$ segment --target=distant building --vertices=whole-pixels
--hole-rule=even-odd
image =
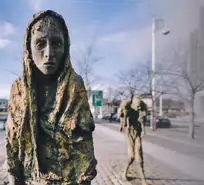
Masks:
[[[162,103],[162,107],[164,115],[165,114],[175,112],[184,112],[185,110],[185,106],[184,102],[170,99],[171,98],[163,98]],[[152,103],[151,94],[142,94],[141,97],[142,99],[146,104],[149,112],[151,112],[152,108]],[[159,98],[156,98],[156,110],[158,114],[159,110],[159,106],[160,106],[159,100],[160,102]]]
[[[118,112],[118,108],[120,105],[121,101],[119,100],[114,100],[110,102],[109,103],[108,99],[104,99],[103,102],[102,110],[103,114],[103,115],[113,113],[117,113]]]
[[[162,101],[163,105],[162,106],[163,112],[164,114],[173,113],[185,112],[185,103],[182,101],[175,100],[168,98],[164,98]],[[156,99],[156,106],[159,107],[159,99]]]
[[[0,112],[7,112],[8,110],[8,99],[0,99]]]

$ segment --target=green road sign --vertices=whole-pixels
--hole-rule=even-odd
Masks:
[[[103,91],[92,91],[93,105],[93,106],[98,107],[103,105]]]

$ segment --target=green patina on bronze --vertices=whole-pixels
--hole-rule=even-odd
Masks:
[[[134,97],[133,100],[131,107],[137,111],[139,112],[139,116],[138,121],[140,122],[142,129],[142,136],[145,135],[146,132],[145,127],[146,118],[147,112],[147,106],[141,98],[141,97],[142,96],[138,95]]]
[[[75,72],[71,65],[69,51],[70,44],[68,32],[66,25],[62,17],[53,11],[47,10],[34,15],[33,19],[28,26],[25,37],[24,52],[24,65],[23,76],[14,83],[11,90],[11,94],[9,106],[9,113],[7,123],[7,161],[8,171],[15,179],[15,184],[47,184],[51,183],[66,185],[89,184],[96,175],[96,160],[94,154],[94,150],[92,134],[95,127],[92,115],[89,106],[86,92],[82,78]],[[56,83],[56,91],[53,98],[48,91],[44,91],[44,95],[45,102],[39,114],[38,92],[34,77],[34,64],[32,60],[31,47],[30,49],[31,32],[34,24],[40,20],[48,16],[56,18],[61,23],[65,39],[65,47],[67,51],[66,59],[63,66]]]

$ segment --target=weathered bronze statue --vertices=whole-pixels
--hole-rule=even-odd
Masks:
[[[139,116],[138,121],[140,122],[142,129],[141,137],[142,135],[143,137],[146,133],[145,125],[147,112],[147,106],[141,98],[141,95],[136,95],[133,99],[133,101],[131,107],[135,109],[135,110],[139,112]]]
[[[148,184],[145,179],[144,166],[143,153],[141,136],[142,132],[142,127],[140,122],[139,121],[139,111],[134,109],[134,108],[131,103],[127,101],[123,101],[120,107],[121,111],[124,115],[121,120],[121,126],[120,131],[123,132],[124,130],[127,143],[128,151],[128,161],[127,166],[126,166],[124,171],[123,178],[125,180],[127,180],[127,175],[130,165],[135,161],[137,162],[142,182],[143,185],[148,185]]]
[[[89,185],[91,181],[96,175],[96,166],[97,162],[95,158],[94,151],[92,133],[95,127],[93,119],[88,102],[87,95],[82,78],[73,70],[70,60],[70,42],[67,28],[64,20],[60,15],[53,11],[47,10],[34,15],[33,19],[28,26],[25,37],[24,50],[24,67],[22,77],[13,84],[11,91],[9,107],[9,114],[7,124],[7,143],[6,147],[7,153],[7,164],[10,184],[19,185],[29,184],[34,185],[58,184],[61,185]]]

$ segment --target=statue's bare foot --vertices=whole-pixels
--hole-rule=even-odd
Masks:
[[[122,178],[124,181],[128,181],[127,174],[128,173],[123,173]]]
[[[152,184],[146,181],[147,180],[142,180],[142,185],[150,185]]]

